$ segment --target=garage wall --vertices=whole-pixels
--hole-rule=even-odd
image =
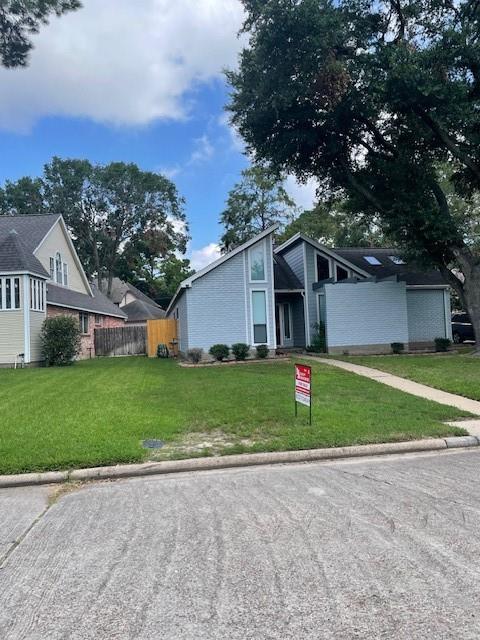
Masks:
[[[450,296],[447,290],[439,289],[412,289],[407,291],[407,303],[408,325],[409,343],[416,343],[432,342],[436,337],[451,338],[450,307]]]
[[[326,284],[324,288],[326,297],[326,321],[328,352],[339,352],[343,350],[381,352],[390,350],[391,342],[400,342],[407,344],[409,339],[407,317],[406,286],[404,282],[389,281],[379,282],[348,283]]]

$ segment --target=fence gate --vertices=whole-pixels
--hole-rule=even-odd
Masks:
[[[165,344],[171,352],[173,349],[177,354],[177,321],[174,319],[161,319],[157,320],[147,320],[147,353],[149,357],[155,357],[157,354],[157,350],[158,344]]]
[[[100,356],[139,355],[146,354],[146,326],[122,326],[113,328],[103,328],[95,329],[94,335],[95,349],[95,355]]]

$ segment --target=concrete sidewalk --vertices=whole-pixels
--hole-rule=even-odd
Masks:
[[[478,401],[430,387],[386,372],[365,366],[339,360],[306,356],[308,358],[324,364],[337,367],[345,370],[371,379],[391,387],[416,396],[442,404],[455,407],[463,411],[467,411],[475,415],[480,415],[480,401]],[[469,431],[471,435],[480,436],[480,419],[447,423],[465,428]]]

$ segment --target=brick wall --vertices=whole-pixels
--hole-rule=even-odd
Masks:
[[[88,313],[88,332],[81,335],[81,347],[79,357],[82,359],[90,358],[95,356],[94,341],[94,330],[96,327],[101,328],[112,328],[122,326],[125,324],[123,319],[110,316],[99,315],[100,324],[95,324],[96,315],[92,313]],[[47,317],[54,317],[62,315],[73,317],[80,323],[80,312],[75,310],[61,307],[57,307],[53,305],[47,305]]]

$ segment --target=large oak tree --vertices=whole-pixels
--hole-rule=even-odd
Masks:
[[[270,163],[274,169],[296,174],[301,179],[317,176],[323,188],[346,193],[355,212],[379,217],[384,231],[410,253],[437,267],[456,291],[472,319],[476,335],[480,343],[480,265],[478,196],[480,187],[480,3],[473,0],[337,0],[243,0],[247,15],[244,29],[250,39],[242,53],[238,71],[227,73],[233,91],[229,107],[233,122],[258,160]]]

